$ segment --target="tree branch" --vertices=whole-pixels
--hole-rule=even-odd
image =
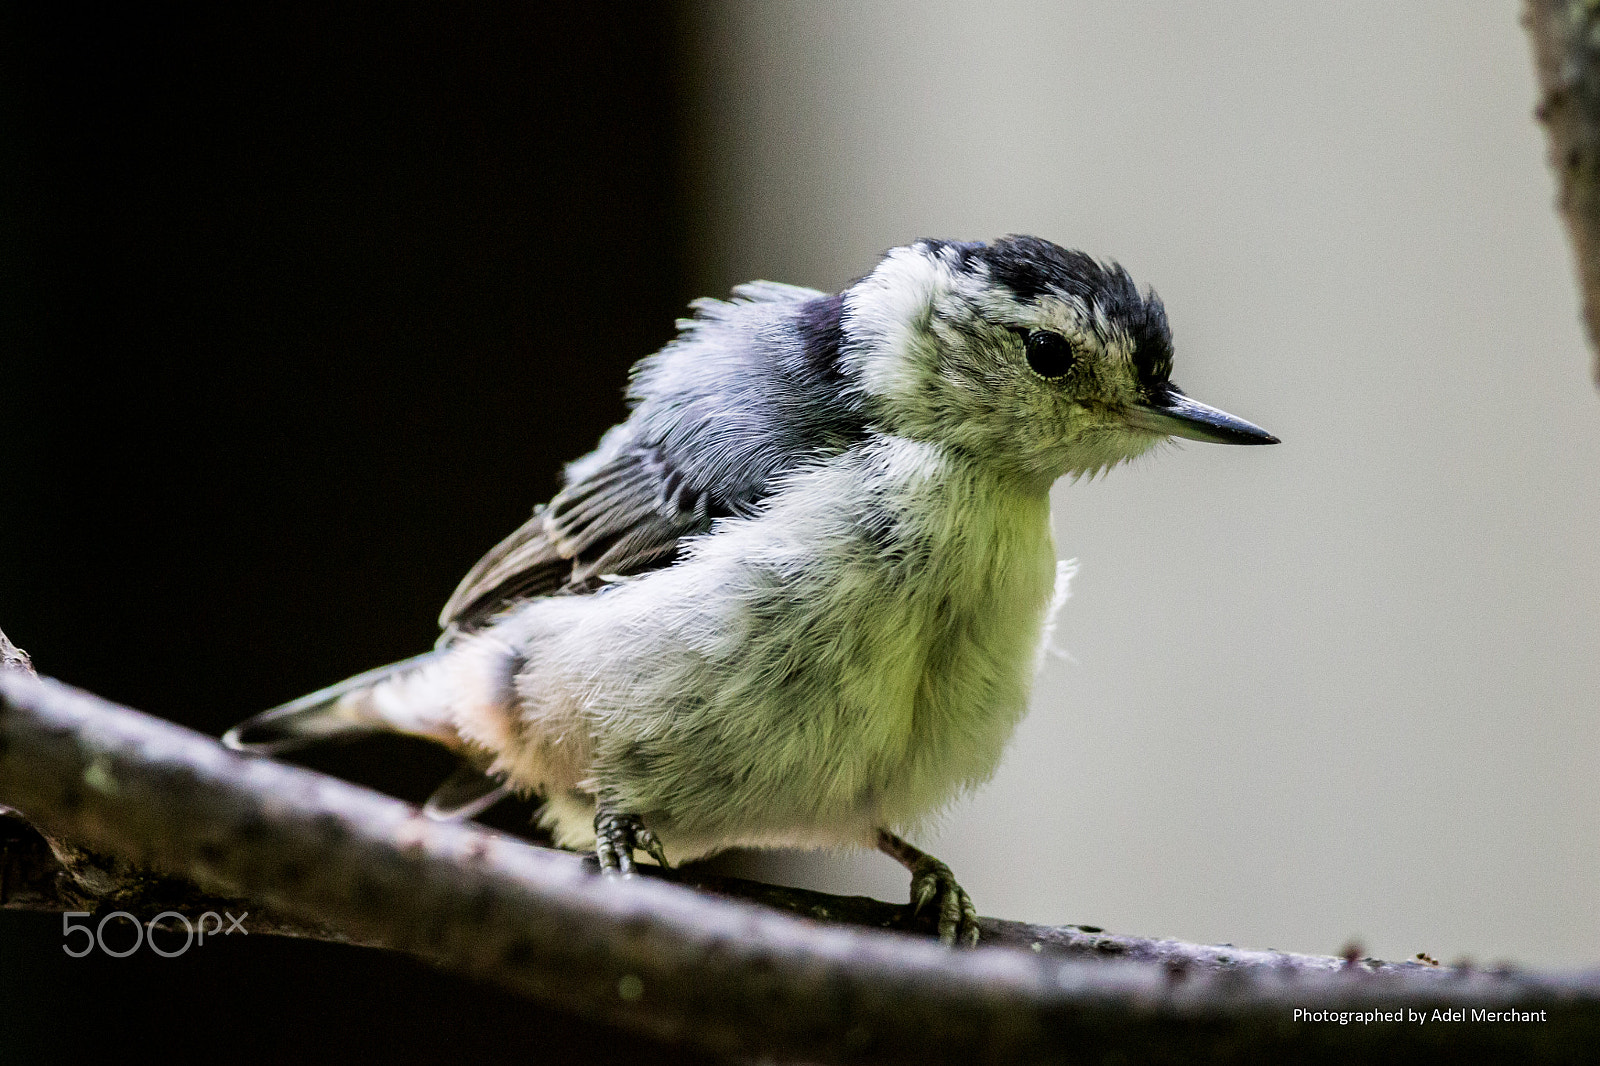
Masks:
[[[474,826],[430,823],[412,806],[300,768],[230,752],[212,739],[53,682],[0,672],[0,795],[45,831],[159,874],[143,889],[151,906],[175,889],[160,877],[185,876],[209,899],[249,898],[267,906],[286,932],[326,927],[355,942],[387,946],[601,1020],[725,1053],[795,1056],[818,1062],[1035,1062],[1117,1047],[1214,1054],[1228,1048],[1356,1047],[1376,1034],[1429,1048],[1483,1046],[1486,1034],[1537,1032],[1539,1041],[1593,1034],[1600,1025],[1600,972],[1569,976],[1480,971],[1206,947],[984,920],[985,947],[965,952],[947,950],[926,938],[824,924],[651,877],[619,881],[600,877],[588,861]],[[1292,1009],[1422,1009],[1437,1006],[1547,1011],[1539,1027],[1292,1025]],[[901,911],[885,904],[730,882],[704,883],[816,916],[893,926]]]
[[[1600,5],[1590,0],[1526,0],[1523,19],[1532,41],[1541,94],[1536,113],[1545,126],[1549,143],[1549,160],[1558,182],[1558,204],[1573,246],[1586,326],[1596,356],[1595,375],[1600,384]]]
[[[391,947],[386,942],[352,937],[325,926],[288,919],[240,896],[206,893],[188,880],[126,866],[101,866],[106,874],[91,886],[83,883],[83,874],[66,869],[45,837],[18,814],[0,817],[0,909],[43,912],[127,910],[136,914],[157,914],[170,910],[189,915],[228,908],[235,913],[251,907],[250,933],[325,940],[381,948]],[[1429,964],[1251,950],[1114,934],[1092,926],[1049,926],[984,917],[980,922],[985,947],[1004,946],[1088,959],[1122,958],[1163,964],[1175,973],[1269,968],[1282,972],[1333,972],[1356,966],[1368,973],[1396,973],[1427,969]],[[642,866],[642,873],[721,896],[749,901],[812,920],[896,932],[932,935],[931,920],[910,920],[906,907],[866,897],[848,897],[690,871],[664,871]],[[586,867],[584,858],[555,850],[556,860]]]

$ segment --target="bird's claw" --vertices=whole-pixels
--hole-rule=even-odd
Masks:
[[[955,879],[948,865],[932,856],[924,855],[913,865],[910,906],[913,915],[918,915],[932,902],[938,906],[938,937],[947,946],[975,946],[979,939],[978,916],[971,898]]]
[[[979,939],[978,915],[970,896],[957,882],[948,865],[914,846],[890,830],[881,827],[876,830],[874,841],[876,847],[903,865],[912,875],[909,911],[914,919],[931,903],[936,903],[938,908],[937,932],[941,942],[948,946],[974,947]]]
[[[669,867],[664,847],[654,832],[644,825],[637,815],[616,813],[600,807],[595,815],[595,854],[603,874],[627,877],[636,873],[633,851],[637,849],[644,850],[663,868]]]

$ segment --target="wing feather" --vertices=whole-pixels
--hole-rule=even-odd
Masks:
[[[486,555],[467,575],[445,606],[440,621],[445,628],[472,629],[516,600],[543,595],[592,591],[600,575],[634,575],[670,563],[682,538],[709,529],[711,519],[704,509],[684,511],[664,489],[672,476],[663,460],[645,449],[625,452],[580,483],[571,485]]]
[[[758,282],[736,288],[734,301],[695,300],[695,318],[680,322],[680,337],[636,367],[630,394],[634,407],[629,419],[606,434],[596,451],[568,466],[564,489],[474,566],[447,602],[439,618],[446,637],[476,628],[519,600],[536,596],[590,593],[612,575],[635,575],[672,564],[684,538],[708,531],[717,517],[755,513],[777,474],[848,445],[862,430],[862,416],[854,397],[828,374],[839,358],[841,298],[798,287]]]

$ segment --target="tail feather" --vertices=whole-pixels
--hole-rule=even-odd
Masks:
[[[441,740],[455,739],[430,728],[414,714],[396,714],[403,702],[385,696],[394,683],[412,679],[425,680],[420,676],[430,664],[438,662],[444,653],[437,650],[371,670],[261,713],[231,728],[221,739],[231,749],[273,755],[324,742],[349,740],[379,732],[414,733]]]
[[[429,797],[423,809],[425,815],[437,821],[464,821],[474,817],[509,795],[511,790],[504,782],[485,773],[476,765],[464,762]]]

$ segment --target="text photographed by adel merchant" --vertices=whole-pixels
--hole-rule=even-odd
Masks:
[[[1449,1008],[1346,1011],[1294,1008],[1292,1021],[1301,1022],[1330,1023],[1341,1025],[1387,1023],[1420,1024],[1481,1023],[1495,1024],[1508,1023],[1540,1023],[1548,1021],[1546,1009],[1529,1010],[1474,1008]]]

